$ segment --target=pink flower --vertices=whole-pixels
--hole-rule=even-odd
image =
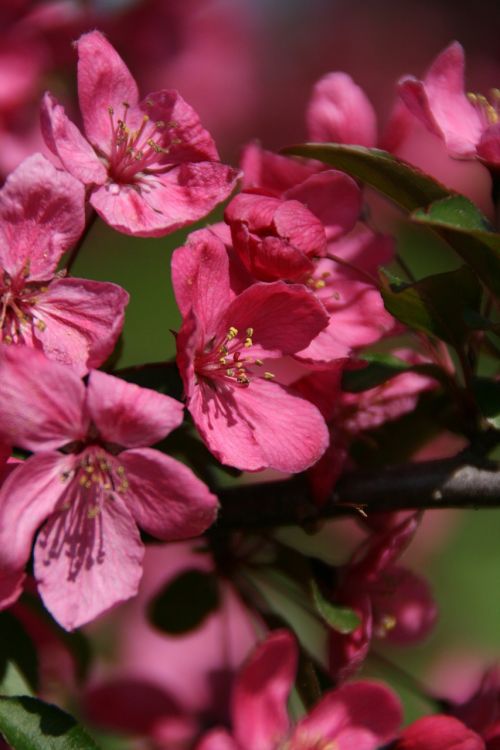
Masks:
[[[219,162],[216,148],[210,135],[202,126],[196,114],[176,91],[164,90],[153,93],[140,103],[136,84],[124,63],[113,48],[98,31],[82,35],[77,44],[79,56],[78,71],[79,98],[87,140],[67,117],[63,109],[49,92],[45,95],[42,107],[42,128],[47,145],[59,158],[66,169],[90,189],[90,204],[106,222],[119,231],[136,236],[162,236],[199,219],[228,196],[234,186],[237,172]]]
[[[410,725],[403,731],[395,746],[394,750],[485,750],[485,744],[479,736],[468,728],[460,721],[452,717],[443,715],[435,715],[421,718]]]
[[[30,556],[33,539],[42,523],[35,542],[34,571],[42,598],[50,612],[67,629],[78,627],[137,592],[144,549],[136,524],[161,540],[182,539],[200,534],[214,521],[218,501],[189,469],[170,457],[149,448],[182,422],[182,405],[171,398],[95,370],[90,373],[87,388],[71,369],[53,362],[28,347],[1,347],[0,353],[0,439],[35,453],[11,474],[0,491],[0,567],[3,577],[20,573]]]
[[[450,154],[457,158],[472,158],[476,156],[487,163],[496,166],[500,166],[500,97],[498,91],[494,89],[490,100],[481,95],[471,94],[467,95],[464,86],[464,74],[465,64],[463,47],[457,42],[453,42],[435,59],[422,81],[410,76],[402,78],[399,84],[399,94],[410,111],[432,132],[444,141]]]
[[[363,681],[327,692],[311,712],[292,727],[287,710],[287,700],[294,682],[297,666],[297,645],[288,631],[275,631],[253,653],[236,680],[232,696],[232,713],[233,735],[220,728],[209,732],[197,746],[197,750],[278,750],[285,747],[291,750],[326,750],[329,746],[341,750],[373,750],[393,738],[401,721],[401,708],[398,700],[388,688],[376,682]]]
[[[384,638],[398,644],[416,643],[425,638],[432,629],[437,619],[437,609],[429,587],[424,578],[395,563],[411,540],[418,526],[419,520],[414,513],[394,528],[390,528],[386,533],[374,534],[371,539],[361,545],[350,564],[340,574],[340,582],[336,595],[336,600],[354,609],[361,618],[361,624],[350,634],[344,635],[332,630],[330,634],[330,668],[333,674],[341,679],[346,679],[361,665],[369,650],[372,638]]]
[[[0,341],[41,348],[48,357],[73,366],[81,375],[103,363],[111,353],[123,326],[124,310],[129,298],[127,292],[116,284],[64,277],[55,272],[60,258],[78,239],[84,228],[84,190],[82,185],[70,175],[56,169],[41,154],[35,154],[24,161],[8,178],[0,193]]]
[[[316,407],[273,381],[274,375],[267,367],[268,361],[301,351],[327,323],[327,315],[309,290],[299,285],[287,285],[282,282],[254,284],[236,296],[231,292],[228,256],[223,242],[205,229],[192,235],[188,245],[175,251],[172,262],[173,281],[176,298],[183,317],[183,324],[177,338],[177,361],[184,383],[187,404],[203,440],[220,461],[250,471],[271,467],[287,472],[300,472],[317,461],[327,446],[328,438],[325,423]]]

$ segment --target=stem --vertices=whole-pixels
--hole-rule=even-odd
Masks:
[[[73,248],[71,252],[65,267],[66,273],[70,273],[79,253],[79,252],[85,241],[97,218],[97,212],[91,207],[90,210],[85,227],[79,239]]]
[[[216,528],[223,530],[295,525],[309,525],[325,519],[353,515],[361,510],[368,514],[405,510],[455,508],[483,509],[500,508],[500,470],[495,462],[472,462],[462,455],[454,458],[402,465],[373,471],[361,470],[345,474],[339,481],[326,502],[320,505],[313,500],[306,477],[299,475],[287,480],[248,485],[239,485],[217,491],[222,506]]]

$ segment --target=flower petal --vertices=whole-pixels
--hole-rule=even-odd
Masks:
[[[48,91],[42,100],[41,111],[41,123],[42,133],[47,145],[52,152],[57,155],[64,166],[73,176],[85,184],[103,184],[107,178],[107,170],[88,141],[83,136],[80,131],[69,119],[66,115],[64,109]]]
[[[309,164],[264,150],[258,143],[254,142],[247,145],[243,150],[241,161],[243,172],[243,181],[242,186],[244,190],[254,188],[267,191],[278,197],[291,187],[297,185],[316,172],[315,168]]]
[[[337,742],[339,750],[374,750],[394,737],[402,721],[402,709],[399,699],[384,685],[369,681],[360,681],[329,692],[320,701],[310,714],[297,725],[293,739],[310,736]]]
[[[88,419],[84,412],[85,387],[73,369],[47,359],[41,352],[28,347],[1,345],[0,350],[0,441],[33,451],[55,449],[74,440],[80,440],[85,437],[88,425]]]
[[[94,514],[80,494],[76,496],[69,509],[53,514],[39,533],[35,547],[35,559],[34,570],[40,593],[47,609],[65,629],[71,630],[92,620],[111,607],[136,594],[142,573],[142,561],[144,550],[137,527],[130,513],[117,495],[102,504],[98,513]]]
[[[228,733],[225,729],[214,729],[205,734],[204,736],[196,747],[196,750],[241,750],[241,746],[237,745],[235,741]]]
[[[350,76],[342,72],[334,72],[324,76],[315,84],[306,115],[307,125],[310,139],[321,142],[329,142],[360,145],[368,147],[376,146],[377,140],[377,125],[375,112],[366,95],[360,87],[356,85]]]
[[[294,638],[289,632],[282,630],[273,633],[255,650],[237,678],[233,694],[233,704],[232,709],[234,734],[239,746],[245,750],[274,750],[287,735],[289,724],[287,708],[287,699],[293,685],[297,668],[297,648]]]
[[[158,442],[183,422],[183,404],[172,398],[148,388],[147,389],[94,369],[89,376],[87,392],[87,407],[101,438],[111,443],[130,448],[147,446]]]
[[[80,376],[86,374],[89,368],[100,366],[110,355],[123,328],[124,316],[124,309],[130,299],[128,293],[117,284],[82,279],[71,278],[67,279],[57,279],[48,286],[47,291],[37,295],[36,308],[37,319],[44,323],[43,331],[40,327],[34,327],[34,333],[48,357],[73,366]]]
[[[289,473],[304,471],[316,462],[327,448],[329,441],[329,434],[325,423],[318,409],[309,402],[275,383],[260,378],[252,381],[247,388],[233,388],[234,408],[226,404],[230,417],[226,417],[226,421],[244,422],[250,429],[250,433],[260,449],[266,466]],[[239,446],[232,445],[226,449],[226,458],[230,451],[234,460],[227,461],[232,465],[243,469],[247,468],[247,455],[236,450]]]
[[[96,31],[82,35],[76,44],[78,51],[78,89],[80,106],[84,123],[85,132],[89,140],[105,154],[109,152],[112,136],[109,110],[110,106],[117,110],[117,116],[121,118],[124,102],[131,107],[137,106],[139,96],[136,83],[122,59],[101,33]]]
[[[22,594],[24,581],[26,576],[23,570],[5,574],[1,573],[0,576],[0,610],[6,609],[16,602],[21,595]]]
[[[474,732],[468,728],[460,721],[450,716],[440,715],[422,717],[403,730],[395,750],[484,750],[485,746],[484,741]]]
[[[77,241],[84,228],[84,187],[70,175],[57,169],[41,154],[35,154],[23,161],[15,171],[10,174],[0,192],[0,264],[13,278],[22,272],[27,272],[30,281],[45,280],[52,276],[62,254]]]
[[[133,515],[139,526],[157,538],[172,541],[197,536],[205,531],[215,520],[219,502],[203,482],[197,478],[189,468],[176,460],[155,450],[145,448],[123,452],[118,459],[125,469],[129,487],[127,502]]]
[[[54,510],[65,491],[65,487],[62,476],[73,468],[74,456],[64,456],[56,451],[32,456],[16,468],[4,482],[0,491],[0,568],[3,577],[6,572],[17,571],[22,569],[30,557],[33,540],[38,528]]]

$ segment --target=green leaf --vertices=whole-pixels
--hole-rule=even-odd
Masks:
[[[164,632],[176,635],[188,632],[200,626],[207,617],[219,607],[219,594],[217,578],[214,574],[195,569],[185,571],[168,583],[152,601],[149,606],[149,619],[155,627]]]
[[[32,690],[25,678],[23,674],[18,667],[13,661],[7,661],[3,666],[2,673],[0,677],[0,695],[7,696],[33,695]]]
[[[316,610],[323,620],[334,630],[342,634],[348,634],[354,631],[360,624],[360,618],[352,609],[336,605],[326,599],[323,595],[315,579],[311,577],[310,584],[312,599]]]
[[[472,267],[483,282],[494,294],[500,295],[500,235],[492,231],[487,220],[473,203],[462,195],[454,195],[433,203],[425,209],[419,208],[412,213],[411,217],[412,221],[435,230],[447,241],[466,263]]]
[[[0,732],[13,750],[99,750],[98,746],[73,717],[52,705],[28,696],[20,697],[0,697]]]
[[[465,310],[478,311],[481,303],[481,288],[476,276],[468,267],[464,266],[454,271],[429,276],[413,284],[392,284],[381,291],[386,308],[399,320],[414,329],[420,330],[445,341],[458,349],[462,346],[471,331],[465,319]]]
[[[112,374],[124,380],[171,396],[179,400],[182,399],[183,389],[183,385],[175,361],[167,361],[163,362],[156,362],[133,366],[113,371]]]
[[[451,192],[429,175],[382,150],[366,148],[361,146],[348,146],[339,144],[310,143],[286,148],[281,153],[315,159],[345,172],[376,189],[404,209],[411,211],[449,196]]]
[[[21,673],[24,681],[36,690],[38,679],[38,661],[36,649],[25,629],[16,617],[8,611],[2,611],[0,615],[0,693],[6,693],[10,692],[5,688],[4,682],[9,672],[12,676],[12,662],[16,665],[17,670]]]
[[[410,365],[406,362],[392,355],[375,353],[362,354],[362,358],[368,362],[367,366],[359,369],[344,371],[342,378],[342,389],[348,392],[357,393],[374,388],[395,377],[405,372],[412,372],[432,377],[440,381],[447,381],[448,377],[437,365],[423,363],[415,365]]]
[[[500,382],[484,378],[474,378],[473,386],[476,399],[483,415],[490,425],[500,431]]]

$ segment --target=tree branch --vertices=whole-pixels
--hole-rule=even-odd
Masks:
[[[216,528],[222,529],[253,528],[313,523],[318,520],[355,514],[360,511],[367,514],[414,509],[465,508],[500,508],[500,468],[494,462],[468,463],[463,457],[409,464],[377,470],[359,471],[345,474],[323,506],[319,507],[314,503],[305,474],[281,481],[233,486],[219,491],[221,510]]]

